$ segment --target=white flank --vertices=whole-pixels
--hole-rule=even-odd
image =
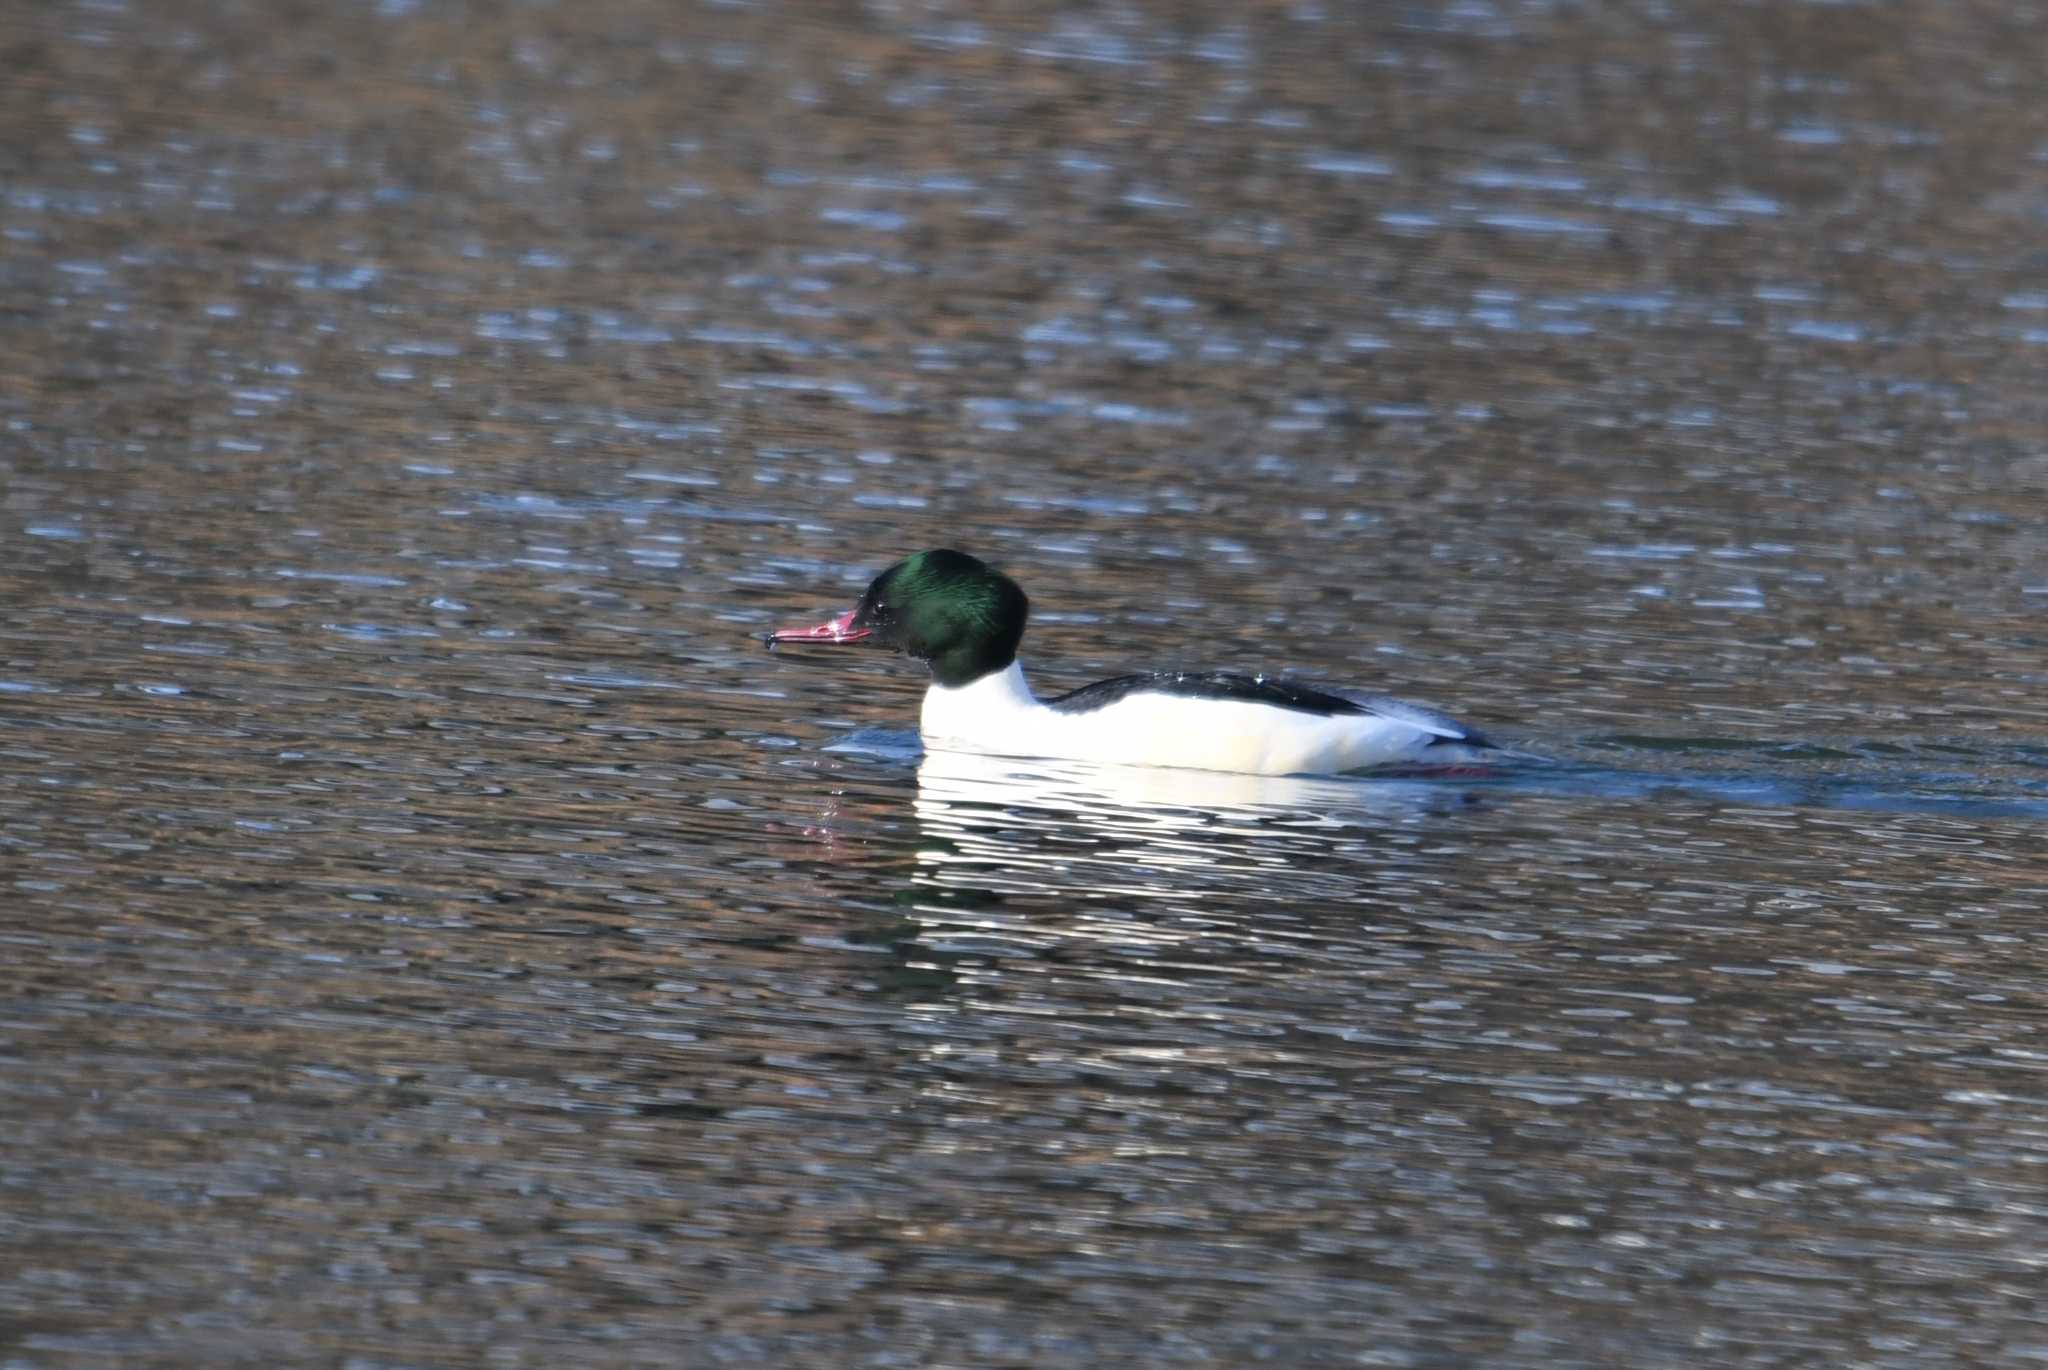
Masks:
[[[1370,713],[1327,717],[1260,703],[1138,692],[1086,713],[1061,713],[1036,700],[1017,662],[961,687],[930,686],[923,702],[920,731],[928,748],[1002,756],[1064,758],[1128,765],[1169,766],[1264,775],[1324,774],[1422,762],[1450,765],[1473,759],[1477,752],[1457,744],[1429,745],[1450,733],[1442,716],[1418,710],[1405,717]]]

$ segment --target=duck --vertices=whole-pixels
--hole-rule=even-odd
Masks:
[[[1284,676],[1216,671],[1165,670],[1122,675],[1041,700],[1028,684],[1019,657],[1030,601],[1015,580],[968,553],[942,547],[910,555],[877,575],[853,608],[815,626],[767,633],[766,646],[859,644],[890,649],[924,663],[931,672],[919,719],[925,749],[1019,758],[1039,758],[1262,775],[1329,775],[1353,772],[1486,766],[1503,753],[1484,734],[1432,708],[1397,698],[1318,687]]]

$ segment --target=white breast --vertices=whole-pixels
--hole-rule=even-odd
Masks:
[[[1171,766],[1266,775],[1331,773],[1419,761],[1440,733],[1399,718],[1367,713],[1327,717],[1265,704],[1138,692],[1086,713],[1058,713],[1036,700],[1016,662],[1007,669],[960,687],[931,686],[924,699],[920,729],[928,748],[1007,756],[1067,758],[1130,765]],[[1449,763],[1466,759],[1464,747],[1437,746],[1426,759]]]

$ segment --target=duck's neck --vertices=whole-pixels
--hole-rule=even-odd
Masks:
[[[986,744],[1002,742],[1005,729],[1036,719],[1047,711],[1031,691],[1020,663],[1013,659],[1006,668],[988,673],[962,685],[950,686],[935,682],[927,689],[921,713],[921,731],[926,738],[952,739]]]

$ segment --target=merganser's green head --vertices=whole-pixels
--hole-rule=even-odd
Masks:
[[[1017,583],[974,557],[948,548],[918,552],[886,570],[872,582],[854,609],[814,628],[777,631],[767,637],[770,648],[782,643],[870,643],[895,649],[928,663],[936,683],[951,687],[964,685],[993,672],[1004,670],[1014,661],[1028,617],[1028,599]]]

